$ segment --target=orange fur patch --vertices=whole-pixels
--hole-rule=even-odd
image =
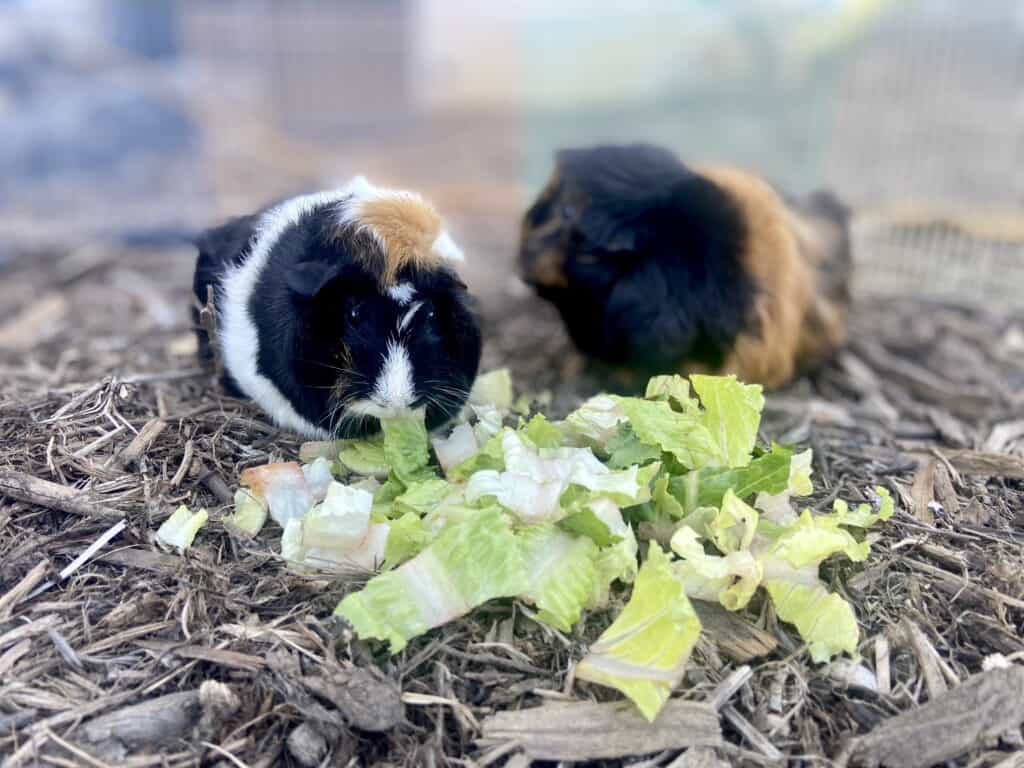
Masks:
[[[520,238],[520,273],[524,280],[533,284],[551,287],[568,287],[568,279],[564,270],[566,258],[565,249],[567,238],[563,236],[563,223],[557,215],[552,215],[538,227],[531,224],[528,214],[523,217]],[[552,204],[557,190],[560,184],[560,171],[557,167],[533,205]]]
[[[732,168],[705,168],[698,171],[728,193],[739,208],[747,229],[745,249],[742,257],[745,268],[757,283],[758,293],[755,299],[755,313],[760,326],[758,333],[741,333],[723,366],[726,373],[734,373],[744,381],[761,383],[768,387],[781,387],[797,374],[805,315],[812,298],[814,276],[812,269],[802,256],[784,202],[766,183],[747,173]]]
[[[441,231],[441,219],[435,210],[428,204],[418,198],[394,196],[364,201],[360,205],[359,225],[365,227],[379,239],[383,246],[383,263],[381,267],[380,282],[385,286],[393,286],[399,272],[406,267],[425,269],[437,268],[442,259],[431,247]]]

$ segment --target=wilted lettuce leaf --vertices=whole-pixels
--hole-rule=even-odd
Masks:
[[[601,546],[597,559],[597,569],[598,575],[594,585],[594,590],[586,607],[602,607],[607,603],[610,585],[616,580],[626,583],[633,582],[638,570],[638,543],[633,528],[625,522],[618,506],[606,497],[588,502],[587,507],[599,521],[605,524],[609,532],[617,540],[607,546]]]
[[[463,615],[492,598],[514,596],[525,593],[529,587],[518,541],[498,508],[490,507],[446,527],[435,540],[417,555],[394,570],[375,576],[362,590],[343,598],[335,612],[348,620],[360,637],[388,640],[392,654],[401,650],[411,638]]]
[[[445,480],[436,476],[410,484],[400,495],[394,498],[393,503],[396,513],[414,512],[422,516],[434,509],[451,491],[451,485]]]
[[[737,381],[735,376],[716,376],[692,375],[689,380],[700,398],[703,409],[699,416],[721,450],[719,465],[731,467],[741,467],[749,464],[755,443],[764,403],[761,385],[745,385]]]
[[[617,688],[633,701],[647,720],[653,721],[683,674],[686,663],[700,633],[700,623],[668,558],[656,544],[652,542],[646,560],[639,570],[630,600],[614,622],[591,647],[590,651],[577,667],[577,678]]]
[[[852,607],[838,595],[829,592],[823,583],[813,574],[792,569],[788,572],[779,570],[765,576],[763,584],[773,602],[776,613],[780,619],[794,625],[808,646],[808,651],[815,662],[824,662],[844,651],[855,657],[859,636],[858,625]]]
[[[521,528],[516,535],[520,542],[528,587],[521,596],[538,608],[537,618],[567,633],[578,620],[581,612],[594,590],[594,582],[598,575],[596,563],[599,548],[589,537],[572,535],[548,523]]]

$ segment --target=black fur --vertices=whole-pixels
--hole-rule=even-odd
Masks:
[[[627,365],[649,373],[677,370],[683,360],[719,364],[740,331],[758,332],[752,312],[757,287],[741,262],[746,233],[742,216],[725,192],[684,166],[670,151],[653,146],[637,144],[561,151],[557,156],[559,185],[551,199],[542,201],[527,213],[527,229],[543,227],[546,219],[562,210],[563,223],[545,246],[563,251],[565,286],[536,285],[537,293],[557,306],[575,343],[585,353],[610,363]],[[528,237],[520,258],[525,265],[532,256]]]
[[[378,431],[380,422],[370,416],[346,420],[344,405],[351,400],[369,398],[384,361],[388,340],[396,336],[398,319],[406,309],[382,293],[376,277],[357,256],[359,249],[375,247],[366,236],[339,237],[332,212],[322,209],[305,216],[278,239],[259,278],[249,308],[259,335],[258,372],[270,379],[305,419],[344,438]],[[422,306],[401,335],[413,366],[416,407],[425,406],[428,428],[439,426],[461,411],[476,375],[481,351],[481,337],[475,312],[466,288],[453,271],[443,268],[400,273],[397,281],[411,283]],[[200,252],[195,279],[196,297],[204,297],[207,284],[215,287],[215,301],[220,298],[221,280],[227,267],[246,258],[258,215],[235,220],[209,232],[197,243]]]

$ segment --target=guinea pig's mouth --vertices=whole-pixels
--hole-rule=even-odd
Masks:
[[[374,417],[380,419],[391,419],[409,416],[425,407],[417,401],[407,405],[399,405],[383,403],[374,399],[360,399],[349,404],[347,409],[356,414]]]

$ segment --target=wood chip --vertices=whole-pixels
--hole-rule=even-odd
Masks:
[[[707,748],[691,748],[679,756],[664,768],[728,768],[728,763],[721,759],[715,750]]]
[[[334,705],[352,726],[368,732],[385,732],[395,727],[404,719],[404,714],[400,691],[397,685],[378,670],[353,667],[345,669],[337,669],[330,673],[303,677],[301,682],[309,691]]]
[[[195,645],[179,645],[169,641],[147,640],[135,641],[136,645],[161,654],[168,654],[183,658],[203,660],[224,667],[248,671],[255,671],[265,668],[268,663],[261,657],[236,651]]]
[[[150,446],[168,425],[165,421],[159,418],[151,418],[118,455],[116,461],[120,467],[129,468],[135,465],[146,452]]]
[[[913,621],[905,617],[901,623],[904,636],[914,653],[924,677],[929,696],[932,699],[941,694],[946,692],[947,688],[938,660],[938,654],[925,634]]]
[[[703,627],[705,637],[713,641],[717,646],[719,651],[731,661],[742,664],[757,658],[769,655],[776,649],[778,642],[774,637],[737,613],[728,611],[718,604],[700,600],[693,600],[693,606]]]
[[[607,759],[696,746],[715,747],[723,743],[717,713],[710,705],[673,699],[668,701],[655,721],[649,724],[630,702],[597,703],[593,702],[551,703],[529,709],[499,712],[484,720],[482,744],[492,745],[512,741],[518,742],[529,758],[541,760],[586,760]]]
[[[980,476],[999,477],[1010,479],[1024,479],[1024,458],[1015,455],[978,451],[963,449],[942,452],[956,470],[964,474]]]
[[[928,457],[921,460],[916,471],[910,492],[913,500],[913,513],[916,519],[927,525],[934,525],[935,517],[930,505],[934,499],[934,482],[936,459]]]
[[[933,487],[936,498],[942,506],[946,514],[954,520],[958,518],[960,510],[960,502],[949,471],[945,463],[937,461],[933,482]]]
[[[104,505],[91,495],[78,490],[49,481],[34,477],[16,470],[0,470],[0,496],[6,496],[12,499],[72,514],[101,519],[118,520],[124,515],[120,512]]]
[[[959,686],[940,695],[918,708],[885,721],[868,734],[853,739],[836,761],[838,766],[887,766],[891,768],[925,768],[954,758],[973,748],[993,742],[1007,729],[1018,727],[1024,719],[1024,668],[1015,666],[1009,669],[999,669],[974,675]]]
[[[76,733],[86,741],[99,747],[103,753],[121,754],[143,748],[156,746],[175,738],[185,738],[188,732],[198,721],[201,714],[200,698],[198,689],[169,694],[105,714],[86,722]]]
[[[35,566],[16,584],[0,597],[0,621],[4,621],[10,617],[15,606],[29,594],[33,591],[36,586],[42,581],[49,569],[49,562],[44,559]]]

